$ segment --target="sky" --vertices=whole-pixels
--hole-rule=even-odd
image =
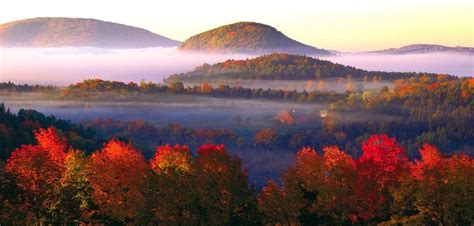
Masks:
[[[140,27],[170,38],[182,41],[193,35],[221,25],[242,21],[250,21],[263,23],[273,26],[288,36],[301,42],[321,48],[343,51],[364,51],[382,49],[418,43],[439,44],[451,46],[474,46],[474,0],[401,0],[395,1],[373,0],[257,0],[236,0],[232,1],[204,0],[70,0],[3,0],[0,4],[0,23],[35,17],[70,17],[93,18]]]

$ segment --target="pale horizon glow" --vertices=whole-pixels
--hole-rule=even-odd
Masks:
[[[392,1],[360,0],[356,1],[346,0],[329,1],[325,0],[267,1],[244,0],[227,2],[207,0],[195,1],[176,0],[172,1],[149,1],[141,0],[127,1],[91,0],[73,1],[51,0],[38,1],[28,0],[9,0],[2,2],[0,9],[0,24],[15,20],[39,17],[68,17],[91,18],[130,25],[146,29],[169,38],[182,41],[191,36],[218,26],[241,21],[250,21],[264,23],[276,28],[295,40],[321,48],[342,51],[368,51],[420,43],[474,47],[474,0],[452,0],[448,1],[430,0],[408,0]]]

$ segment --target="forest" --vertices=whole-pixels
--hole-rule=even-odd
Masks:
[[[103,118],[81,121],[70,121],[29,109],[20,109],[15,113],[5,104],[0,105],[0,223],[8,225],[56,224],[251,225],[400,225],[471,225],[474,218],[474,131],[473,109],[474,79],[421,74],[391,81],[392,85],[378,90],[361,90],[353,87],[351,75],[340,80],[348,88],[344,93],[325,92],[323,87],[318,91],[244,88],[240,86],[203,84],[187,86],[178,81],[162,84],[143,81],[139,83],[90,79],[64,87],[0,83],[0,92],[5,100],[27,98],[40,101],[83,102],[88,107],[107,102],[127,103],[139,100],[144,105],[153,105],[168,98],[172,102],[183,99],[199,102],[195,97],[209,98],[213,101],[245,100],[305,107],[314,110],[301,111],[285,107],[269,116],[271,124],[258,124],[256,118],[238,115],[223,127],[189,126],[170,121],[166,126],[160,126],[150,121]],[[255,165],[246,164],[243,157],[264,155],[293,156],[288,167],[274,168],[271,176],[264,174],[255,180]],[[364,82],[376,83],[377,79]]]
[[[289,38],[279,31],[272,27],[264,24],[251,22],[238,22],[232,24],[221,26],[193,36],[184,41],[179,48],[181,50],[207,52],[220,52],[259,53],[284,52],[296,53],[301,54],[332,55],[332,53],[326,50],[317,48],[303,44]]]
[[[474,105],[472,95],[474,88],[474,80],[470,78],[451,79],[447,76],[440,75],[435,78],[423,76],[396,80],[392,89],[384,88],[377,91],[348,91],[344,93],[294,91],[253,89],[223,85],[215,87],[207,83],[186,88],[181,82],[175,82],[167,85],[148,82],[134,83],[126,83],[93,79],[74,84],[64,88],[52,88],[37,86],[0,85],[10,92],[14,89],[18,92],[36,90],[35,92],[52,94],[53,98],[62,100],[103,101],[115,100],[120,101],[135,100],[137,94],[145,96],[153,94],[160,95],[145,99],[147,104],[165,96],[173,98],[183,95],[213,97],[227,99],[231,98],[309,104],[324,104],[322,110],[308,114],[294,113],[289,109],[282,109],[278,112],[274,112],[273,125],[264,128],[252,126],[248,118],[237,115],[233,120],[237,127],[231,126],[216,128],[187,128],[172,121],[165,127],[158,127],[145,121],[120,122],[120,120],[91,120],[83,124],[96,129],[102,140],[109,137],[120,137],[131,140],[151,151],[146,147],[159,145],[160,140],[166,143],[185,143],[194,147],[206,143],[224,143],[230,148],[240,149],[244,148],[285,149],[298,149],[307,146],[321,148],[325,145],[336,145],[344,149],[356,157],[359,155],[357,148],[371,134],[387,134],[400,140],[407,149],[411,157],[418,156],[417,150],[426,142],[436,145],[446,153],[462,152],[472,156],[474,152],[474,121],[473,117]],[[346,83],[350,88],[350,79]],[[364,120],[355,120],[362,116]],[[149,139],[157,136],[160,139]],[[373,116],[367,119],[366,115]]]
[[[75,124],[63,119],[58,119],[52,115],[47,116],[37,111],[29,109],[21,109],[16,113],[12,113],[4,104],[0,104],[0,159],[5,160],[10,157],[13,150],[24,145],[35,143],[34,131],[43,128],[54,127],[68,140],[68,144],[82,150],[93,150],[99,147],[99,141],[95,135],[95,130],[92,128],[87,128],[79,124]]]
[[[212,65],[206,64],[197,67],[192,71],[169,76],[168,81],[207,81],[227,79],[242,79],[265,80],[317,80],[331,78],[345,77],[350,74],[354,79],[379,81],[383,79],[388,80],[393,80],[423,75],[423,73],[407,72],[393,72],[371,71],[364,70],[353,67],[340,64],[307,56],[294,55],[283,53],[274,53],[269,55],[265,55],[254,58],[243,60],[229,60]],[[429,76],[436,77],[436,74],[428,74]]]
[[[260,190],[256,190],[248,181],[248,175],[238,157],[229,155],[224,145],[209,144],[200,146],[194,154],[187,145],[163,145],[156,148],[153,158],[147,161],[139,151],[129,143],[113,139],[104,142],[98,150],[89,155],[69,145],[66,136],[53,127],[34,131],[35,143],[16,148],[6,162],[0,162],[0,222],[7,224],[182,224],[230,225],[297,224],[307,225],[348,224],[451,224],[470,225],[474,217],[474,193],[474,160],[463,154],[445,156],[434,146],[426,144],[419,150],[421,157],[410,161],[405,150],[396,140],[385,135],[373,135],[363,142],[360,157],[354,158],[335,146],[327,146],[320,150],[307,147],[299,150],[296,154],[294,165],[281,174],[281,184],[271,180]]]
[[[230,2],[209,0],[189,1],[113,1],[75,0],[7,1],[0,3],[0,226],[124,225],[311,226],[319,225],[368,226],[474,226],[474,44],[473,33],[474,17],[472,0],[438,1],[416,0],[388,1],[266,1],[244,0]]]

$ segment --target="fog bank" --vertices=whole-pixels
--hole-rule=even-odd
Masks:
[[[112,49],[104,49],[88,47],[69,47],[67,48],[0,48],[0,81],[10,81],[18,83],[66,85],[80,81],[89,78],[97,78],[127,82],[132,81],[139,82],[142,78],[148,81],[159,82],[170,74],[185,72],[194,69],[195,66],[205,63],[215,63],[229,59],[227,58],[244,59],[252,56],[237,54],[207,54],[189,53],[177,50],[177,48]]]
[[[149,81],[158,82],[170,74],[185,72],[191,70],[196,66],[206,63],[216,63],[230,58],[237,59],[243,59],[255,56],[240,54],[214,54],[192,53],[180,51],[175,48],[116,49],[104,49],[88,47],[70,47],[66,48],[0,48],[0,82],[11,81],[17,83],[67,85],[88,78],[97,78],[127,82],[132,81],[137,82],[142,79]],[[393,55],[372,55],[368,54],[358,55],[345,55],[323,58],[328,60],[369,70],[394,71],[414,71],[423,72],[446,73],[462,76],[474,76],[474,55],[442,54],[435,53],[433,54]]]
[[[425,54],[412,54],[396,55],[374,54],[343,54],[338,56],[328,57],[321,57],[324,59],[346,65],[348,65],[367,70],[380,71],[416,72],[427,72],[434,73],[449,74],[463,77],[474,75],[474,55],[450,53],[427,53]]]

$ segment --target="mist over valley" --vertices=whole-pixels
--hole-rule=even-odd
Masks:
[[[205,63],[211,64],[231,59],[244,59],[256,57],[255,55],[241,54],[222,54],[194,53],[181,51],[176,48],[115,49],[105,49],[89,47],[69,47],[67,48],[0,48],[0,81],[6,82],[11,81],[16,83],[66,85],[90,78],[98,78],[106,80],[115,80],[125,82],[133,81],[138,82],[142,79],[158,83],[172,74],[187,72]],[[367,70],[410,72],[424,72],[450,74],[463,77],[474,74],[474,55],[442,53],[431,53],[427,54],[395,55],[362,54],[333,56],[320,58]],[[272,86],[262,81],[262,88]],[[301,89],[301,85],[296,85],[295,89]],[[251,84],[258,87],[260,82]],[[278,83],[277,87],[285,87]]]
[[[412,7],[414,2],[348,2],[308,1],[296,4],[283,1],[261,2],[243,0],[233,5],[204,0],[185,4],[176,1],[156,2],[132,2],[124,8],[120,0],[112,4],[96,1],[89,6],[87,1],[62,3],[40,2],[18,5],[17,11],[9,9],[16,1],[5,2],[7,14],[0,13],[0,85],[0,225],[474,225],[474,48],[470,47],[472,40],[463,41],[468,27],[460,21],[450,24],[463,10],[449,14],[451,6],[430,12],[440,4],[432,1],[425,7]],[[102,19],[63,17],[40,17],[18,20],[19,16],[9,17],[8,13],[54,12],[58,15],[89,16],[95,13]],[[374,49],[378,51],[342,52],[348,49]],[[391,46],[421,40],[421,44]],[[86,7],[83,13],[66,13]],[[107,18],[117,19],[122,23],[108,22]],[[373,6],[388,7],[385,12]],[[153,30],[131,25],[140,24]]]

